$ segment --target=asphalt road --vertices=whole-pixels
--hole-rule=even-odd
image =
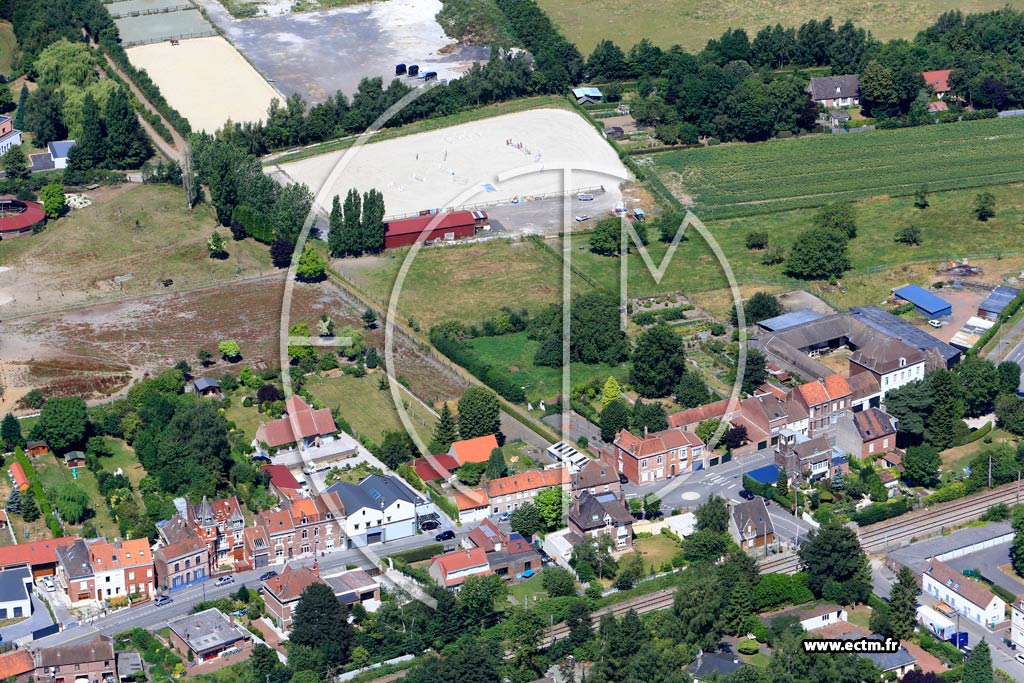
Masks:
[[[1024,320],[1020,320],[1012,329],[1000,331],[1000,340],[989,356],[993,360],[1011,361],[1017,363],[1024,371]],[[1022,373],[1021,383],[1019,390],[1024,393],[1024,373]]]

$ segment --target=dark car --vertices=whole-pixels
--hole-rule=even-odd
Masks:
[[[441,532],[435,536],[435,540],[439,542],[447,540],[454,539],[455,535],[454,531],[449,529]]]
[[[153,604],[158,607],[171,603],[173,601],[171,597],[165,595],[161,595],[156,598]]]
[[[744,499],[749,501],[754,500],[755,496],[751,491],[744,489],[739,491],[739,496]]]
[[[272,570],[267,572],[266,572],[259,577],[259,581],[266,581],[278,575],[277,571]]]
[[[627,484],[629,481],[627,476],[621,473],[618,476],[618,477],[620,484]]]
[[[427,520],[421,523],[421,529],[425,531],[429,531],[434,530],[440,528],[440,523],[435,520]]]

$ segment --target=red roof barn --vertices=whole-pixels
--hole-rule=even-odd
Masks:
[[[31,231],[34,226],[45,222],[46,216],[41,204],[30,201],[25,201],[9,198],[0,198],[0,239],[6,239],[24,234]]]
[[[488,218],[485,211],[457,211],[438,215],[427,214],[405,219],[388,221],[385,225],[385,249],[411,245],[419,239],[424,241],[461,239],[474,236],[477,229],[487,225]]]

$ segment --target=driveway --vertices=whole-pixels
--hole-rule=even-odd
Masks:
[[[577,443],[580,437],[585,437],[592,446],[597,447],[602,443],[600,428],[596,425],[574,411],[570,411],[564,421],[561,413],[549,415],[543,418],[543,422],[551,427],[565,439],[573,444]]]
[[[1024,583],[1002,571],[1000,566],[1009,564],[1011,543],[1005,543],[976,552],[966,556],[948,560],[946,563],[958,571],[977,570],[988,579],[1016,595],[1024,594]]]
[[[33,613],[30,617],[16,624],[5,627],[0,631],[3,641],[12,642],[31,635],[35,631],[49,626],[54,623],[46,606],[39,597],[34,594],[31,597]]]

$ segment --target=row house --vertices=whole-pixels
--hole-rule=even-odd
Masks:
[[[708,464],[706,460],[706,453],[703,441],[693,433],[680,428],[671,428],[657,432],[637,437],[627,430],[620,430],[613,442],[612,456],[618,472],[625,475],[631,482],[639,484],[665,480],[676,475],[705,468]]]
[[[112,637],[97,634],[90,640],[85,642],[41,648],[34,654],[34,680],[56,683],[76,683],[83,681],[109,683],[116,683],[116,658]]]
[[[1024,595],[1017,595],[1011,606],[1011,630],[1010,628],[1011,641],[1014,647],[1019,650],[1024,649]]]
[[[833,374],[824,378],[798,385],[794,391],[794,396],[807,411],[808,415],[807,436],[812,437],[822,434],[834,437],[838,421],[852,410],[851,402],[852,394],[849,385],[843,375]]]
[[[157,586],[160,590],[173,591],[208,580],[211,573],[211,556],[209,547],[206,542],[189,529],[175,540],[159,547],[154,552],[154,560],[156,572]],[[183,520],[173,519],[164,525],[166,527],[172,524],[187,528]]]
[[[593,495],[604,493],[610,493],[617,496],[621,489],[619,477],[613,466],[603,461],[589,460],[581,469],[572,475],[572,491],[575,498],[586,491]]]
[[[244,539],[246,563],[257,568],[272,563],[286,562],[297,557],[310,556],[332,549],[341,544],[344,509],[337,494],[329,491],[321,495],[289,501],[287,505],[281,508],[260,513]]]
[[[836,444],[848,453],[862,459],[871,460],[896,448],[896,442],[899,420],[889,415],[880,409],[873,407],[853,414],[838,423]]]
[[[856,350],[849,359],[849,373],[851,378],[861,373],[870,373],[876,380],[883,395],[908,384],[923,379],[926,371],[926,356],[921,350],[910,346],[897,339],[887,339],[883,342],[875,341]]]
[[[514,511],[527,502],[532,502],[538,493],[547,488],[557,487],[567,494],[570,492],[571,480],[567,469],[561,468],[553,468],[545,470],[532,470],[487,481],[484,489],[488,499],[492,514]]]
[[[95,600],[102,601],[125,596],[152,596],[155,592],[155,578],[154,557],[147,538],[109,542],[102,538],[88,541],[79,539],[70,545],[57,549],[57,579],[61,589],[72,603]]]
[[[606,535],[613,539],[615,551],[629,551],[633,546],[633,518],[626,505],[624,494],[601,493],[594,495],[585,490],[573,503],[567,514],[569,532],[581,539],[587,537],[596,538]]]
[[[186,505],[189,523],[199,537],[208,544],[215,568],[223,565],[232,566],[243,558],[242,533],[245,527],[245,521],[240,504],[235,495],[227,498],[210,501],[204,496],[200,504],[196,506]]]
[[[775,461],[778,466],[785,469],[791,482],[813,481],[819,479],[830,479],[837,474],[845,474],[849,469],[846,455],[840,450],[832,446],[827,436],[821,435],[810,438],[799,433],[783,430],[775,450]]]
[[[475,528],[471,529],[462,542],[463,548],[469,550],[476,548],[483,549],[489,566],[494,574],[506,578],[528,576],[540,570],[542,566],[542,559],[539,552],[519,533],[504,533],[490,518],[481,521]]]

